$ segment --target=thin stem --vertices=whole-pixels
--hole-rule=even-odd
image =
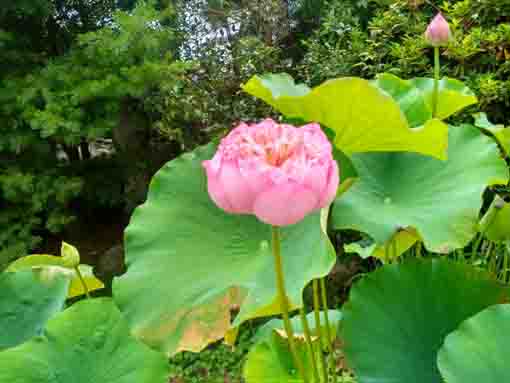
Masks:
[[[83,287],[86,295],[87,299],[90,299],[91,297],[88,288],[81,272],[78,266],[77,266],[74,268]]]
[[[484,235],[485,234],[481,232],[477,238],[473,245],[472,252],[472,262],[474,262],[478,252],[478,250],[483,239]]]
[[[503,243],[502,251],[504,259],[503,266],[503,273],[502,275],[504,284],[505,283],[507,283],[508,279],[507,279],[509,264],[508,259],[509,261],[509,256],[507,252],[506,251],[506,247]]]
[[[422,258],[422,245],[420,241],[419,240],[416,244],[415,251],[415,257],[418,258]]]
[[[323,382],[328,382],[328,372],[326,362],[323,351],[323,349],[325,342],[323,335],[321,326],[320,313],[319,287],[317,279],[314,279],[312,283],[313,291],[313,299],[315,320],[316,330],[319,337],[320,343],[320,347],[319,354],[321,361],[323,377]]]
[[[313,345],[311,337],[311,333],[307,318],[302,307],[300,310],[300,315],[303,328],[306,341],[308,345],[310,364],[311,362],[314,381],[318,383],[320,382],[318,367],[316,361]]]
[[[302,362],[298,355],[294,340],[294,334],[289,317],[289,308],[285,286],[283,268],[281,256],[280,233],[279,228],[275,226],[272,226],[272,246],[275,263],[275,269],[277,286],[279,297],[280,308],[282,312],[283,321],[289,344],[290,351],[294,360],[295,365],[301,377],[305,383],[309,382],[308,381]]]
[[[438,104],[439,92],[439,87],[440,65],[440,54],[439,47],[434,47],[434,79],[433,102],[433,114],[432,112],[434,119],[437,115]]]
[[[322,300],[322,305],[324,309],[324,314],[326,329],[326,335],[328,347],[329,353],[330,351],[329,358],[329,365],[330,371],[333,375],[336,382],[335,365],[335,361],[333,351],[333,339],[331,333],[328,311],[327,291],[325,278],[320,278],[320,284]]]

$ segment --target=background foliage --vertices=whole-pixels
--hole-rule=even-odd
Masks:
[[[240,89],[254,74],[286,72],[312,88],[333,77],[354,76],[370,79],[384,71],[405,78],[432,75],[432,51],[423,41],[423,31],[432,16],[440,9],[449,20],[455,41],[441,53],[442,73],[460,79],[476,93],[480,102],[453,119],[469,123],[474,112],[486,112],[493,123],[510,126],[510,3],[506,0],[452,0],[448,1],[402,0],[152,0],[22,0],[8,2],[0,8],[0,196],[0,271],[11,259],[48,248],[48,238],[68,236],[73,224],[83,221],[101,223],[107,216],[124,223],[135,206],[145,200],[149,181],[162,164],[193,148],[222,136],[237,122],[254,120],[272,114],[271,108]],[[220,382],[237,381],[240,361],[248,349],[249,335],[242,334],[238,350],[233,354],[224,346],[195,355],[182,353],[172,361],[173,382],[210,380]],[[375,260],[335,266],[331,274],[340,281],[333,295],[343,295],[354,274]],[[507,281],[507,269],[503,269],[502,278]],[[488,257],[479,264],[494,262]],[[331,237],[338,241],[338,232]]]
[[[377,72],[389,72],[404,78],[431,74],[431,50],[426,47],[422,34],[428,20],[440,8],[454,30],[455,42],[442,55],[443,73],[464,80],[480,98],[479,106],[471,108],[457,119],[466,119],[478,108],[490,115],[494,123],[508,125],[510,117],[510,5],[504,0],[422,1],[305,0],[221,1],[173,1],[165,0],[146,2],[103,0],[25,0],[11,3],[0,10],[0,135],[0,264],[43,246],[45,237],[65,231],[72,221],[85,215],[95,216],[97,209],[123,209],[127,214],[144,199],[149,179],[162,164],[182,153],[223,134],[237,121],[258,119],[271,113],[269,108],[241,91],[239,86],[256,73],[285,71],[312,87],[331,77],[354,75],[372,79]]]

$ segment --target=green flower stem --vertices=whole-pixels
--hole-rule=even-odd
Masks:
[[[422,253],[422,242],[420,241],[418,241],[416,245],[415,252],[416,259],[417,258],[422,258],[423,254]]]
[[[328,309],[327,293],[326,282],[326,277],[320,279],[320,284],[322,300],[322,305],[324,309],[324,314],[326,330],[326,335],[328,350],[330,352],[329,357],[329,366],[330,370],[334,377],[336,382],[335,371],[335,361],[333,351],[333,339],[331,333],[329,318]]]
[[[86,297],[89,299],[91,298],[88,288],[84,279],[78,266],[77,266],[74,268],[83,287],[85,292]]]
[[[440,65],[440,54],[439,47],[434,47],[434,79],[433,102],[433,117],[435,118],[437,115],[439,87]]]
[[[315,319],[315,324],[317,333],[319,337],[320,343],[320,347],[319,354],[321,361],[323,377],[324,382],[329,382],[328,375],[328,371],[323,351],[323,347],[326,343],[322,333],[320,315],[319,285],[317,279],[314,279],[312,283],[313,291],[313,300]]]
[[[295,346],[293,329],[289,317],[289,308],[287,296],[285,289],[284,275],[281,255],[280,232],[278,227],[272,225],[272,246],[275,263],[276,281],[278,290],[280,307],[289,344],[290,351],[294,360],[295,365],[301,377],[305,383],[308,382],[302,362],[297,353],[296,346]]]
[[[311,333],[309,325],[303,307],[300,310],[300,315],[306,341],[308,345],[309,356],[310,362],[312,366],[313,378],[314,376],[314,382],[320,383],[319,373],[311,337]]]

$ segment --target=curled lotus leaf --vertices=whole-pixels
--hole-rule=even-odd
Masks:
[[[363,152],[408,151],[431,156],[441,159],[446,159],[448,131],[447,125],[436,119],[427,120],[421,127],[412,129],[398,103],[388,94],[369,81],[358,78],[340,78],[327,81],[312,89],[297,83],[287,74],[271,74],[262,76],[253,76],[243,87],[244,91],[266,102],[287,117],[310,122],[317,122],[333,131],[335,136],[333,141],[336,147],[347,155]]]

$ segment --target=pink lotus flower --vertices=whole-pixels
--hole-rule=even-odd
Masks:
[[[297,223],[311,212],[326,206],[335,198],[339,182],[339,172],[337,164],[332,155],[332,146],[318,124],[312,123],[299,128],[285,124],[279,124],[269,118],[257,124],[248,125],[243,122],[230,132],[221,142],[212,160],[204,161],[203,165],[207,174],[209,195],[220,208],[230,213],[241,214],[253,214],[265,223],[277,226],[283,226]]]
[[[431,45],[435,47],[447,45],[451,38],[451,34],[450,29],[448,23],[440,12],[434,18],[427,28],[425,34],[426,39]]]

